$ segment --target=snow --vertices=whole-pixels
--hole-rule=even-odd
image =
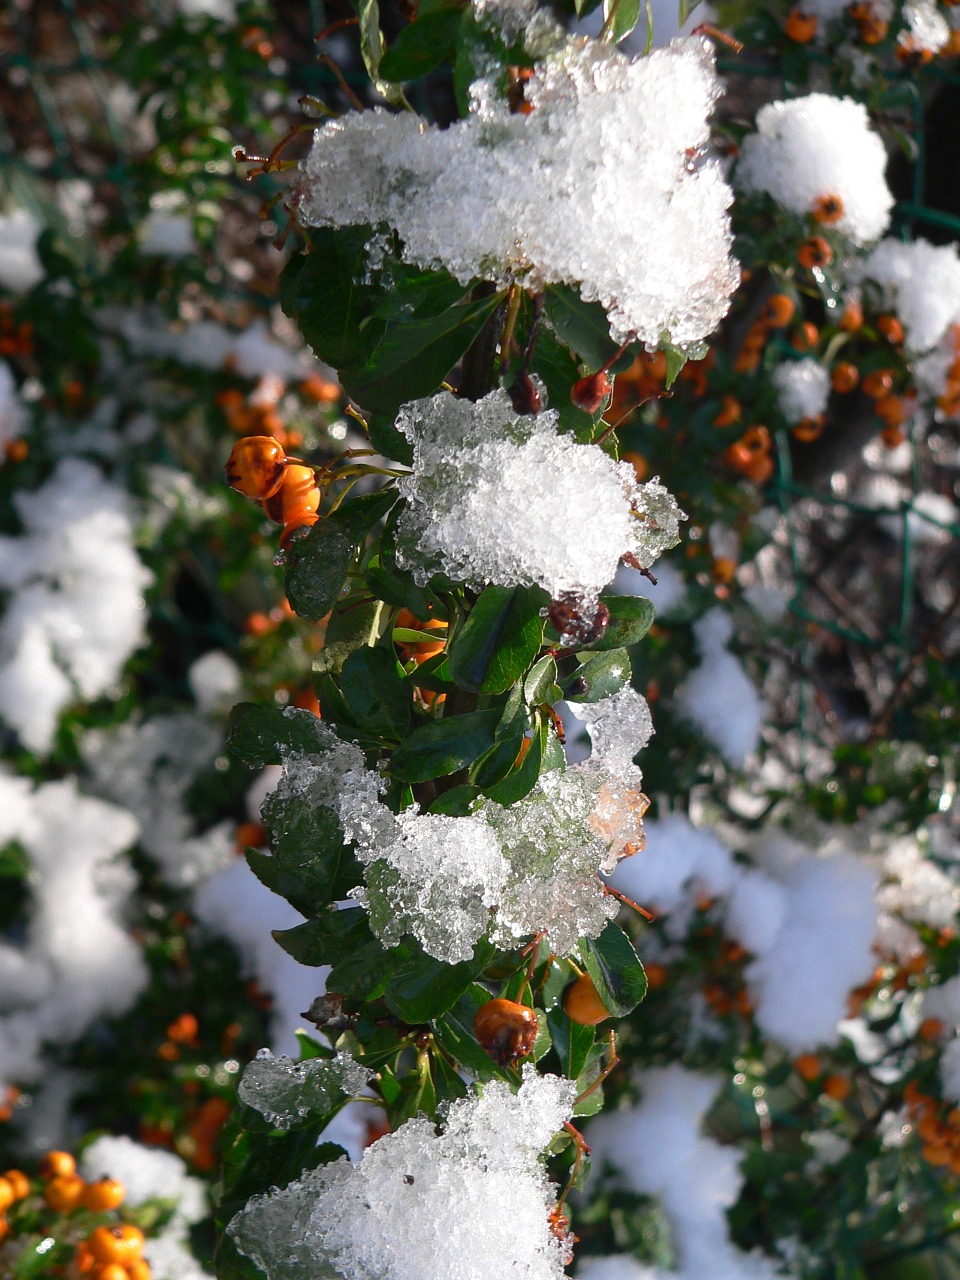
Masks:
[[[398,524],[398,558],[424,584],[435,572],[479,586],[489,582],[504,586],[541,585],[555,598],[568,593],[594,603],[601,590],[614,576],[621,557],[629,552],[646,566],[679,540],[678,523],[683,518],[670,494],[656,481],[638,485],[631,465],[615,462],[594,446],[580,444],[557,430],[555,412],[517,416],[505,391],[495,391],[475,404],[444,394],[403,407],[396,425],[414,445],[413,472],[398,483],[406,503]]]
[[[42,280],[45,274],[36,251],[36,243],[42,228],[29,213],[21,209],[15,209],[9,213],[0,215],[0,286],[17,293],[27,292]]]
[[[830,392],[830,374],[818,361],[807,358],[797,361],[788,361],[779,365],[772,374],[772,380],[776,388],[779,408],[789,425],[795,425],[805,419],[818,419],[825,411]]]
[[[836,196],[842,200],[843,214],[833,226],[859,246],[877,239],[887,228],[894,200],[885,180],[886,152],[880,136],[872,130],[866,107],[852,99],[816,93],[803,97],[765,104],[756,115],[757,132],[745,137],[733,180],[745,192],[767,192],[777,204],[798,215],[808,215],[819,197]]]
[[[608,311],[612,333],[620,341],[633,334],[653,350],[667,331],[675,345],[695,344],[715,328],[738,281],[727,214],[731,195],[716,161],[699,158],[708,140],[707,120],[719,93],[711,46],[703,39],[682,40],[631,61],[609,44],[579,38],[562,42],[560,50],[537,66],[524,94],[533,111],[513,114],[486,81],[474,86],[473,112],[442,130],[409,113],[393,115],[381,109],[348,115],[318,128],[297,187],[298,216],[309,226],[390,225],[401,236],[404,259],[421,267],[444,266],[465,285],[477,277],[539,289],[548,282],[577,285],[584,300],[599,300]]]
[[[576,1085],[556,1076],[539,1076],[527,1066],[518,1094],[499,1082],[489,1083],[480,1094],[453,1101],[439,1136],[432,1120],[418,1116],[376,1141],[356,1164],[342,1159],[308,1172],[282,1190],[254,1197],[227,1227],[239,1248],[273,1280],[312,1280],[323,1273],[353,1280],[482,1280],[494,1275],[509,1280],[562,1280],[568,1242],[550,1233],[547,1215],[557,1196],[537,1156],[571,1114]]]
[[[936,246],[921,238],[908,243],[893,239],[884,239],[857,269],[858,279],[877,285],[883,308],[895,310],[904,327],[906,347],[913,353],[928,353],[947,337],[951,325],[960,321],[960,255],[956,244]]]
[[[718,607],[705,614],[693,627],[701,660],[700,665],[692,670],[677,694],[677,708],[733,766],[743,766],[748,756],[757,749],[765,708],[757,691],[738,660],[725,647],[733,635],[733,623],[726,613]]]

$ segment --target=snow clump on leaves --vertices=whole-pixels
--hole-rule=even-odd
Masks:
[[[921,238],[907,244],[893,239],[886,239],[876,246],[858,273],[858,278],[868,285],[872,283],[878,289],[882,306],[895,310],[904,327],[906,347],[912,352],[925,353],[936,347],[948,334],[951,325],[960,322],[960,255],[955,244],[936,246]]]
[[[414,446],[413,471],[399,483],[407,502],[398,525],[398,557],[423,585],[436,573],[475,585],[542,586],[555,598],[568,592],[593,601],[614,576],[622,556],[629,552],[645,567],[679,541],[678,522],[685,518],[666,489],[655,480],[639,485],[632,467],[557,431],[556,412],[520,416],[512,409],[506,391],[494,391],[475,404],[443,394],[408,404],[402,409],[397,424]]]
[[[739,280],[727,212],[733,197],[715,160],[693,160],[709,141],[707,121],[720,92],[710,45],[702,39],[683,40],[632,61],[608,44],[567,40],[556,55],[537,65],[524,91],[527,111],[514,114],[486,81],[474,86],[472,114],[443,130],[413,115],[374,110],[345,116],[318,129],[298,185],[298,216],[307,226],[387,225],[401,237],[404,260],[424,268],[446,267],[464,286],[478,278],[540,290],[549,283],[578,286],[582,299],[603,304],[618,342],[634,335],[651,350],[667,335],[676,346],[689,346],[705,338],[721,320]]]
[[[557,1195],[539,1160],[540,1153],[571,1115],[576,1089],[574,1082],[550,1075],[539,1077],[527,1066],[518,1094],[499,1081],[486,1085],[482,1093],[452,1102],[439,1137],[433,1121],[419,1116],[376,1141],[356,1164],[345,1158],[309,1171],[283,1189],[253,1198],[227,1228],[240,1249],[272,1280],[309,1280],[333,1276],[347,1280],[402,1280],[414,1274],[422,1280],[486,1280],[491,1274],[509,1280],[562,1280],[570,1240],[551,1232],[548,1217]]]
[[[820,417],[825,411],[830,393],[830,374],[817,360],[803,359],[779,365],[771,376],[777,391],[779,409],[789,424],[796,424],[805,419]]]
[[[888,226],[893,200],[885,179],[886,152],[880,137],[871,129],[866,107],[852,99],[816,93],[797,99],[770,103],[761,108],[756,117],[757,132],[745,137],[735,172],[735,183],[746,192],[765,192],[781,207],[802,216],[811,213],[821,197],[839,197],[843,210],[834,227],[857,245],[876,240]]]
[[[238,1096],[242,1102],[258,1111],[275,1127],[283,1129],[299,1127],[312,1116],[331,1111],[350,1095],[360,1093],[372,1077],[372,1073],[358,1063],[347,1053],[339,1053],[331,1059],[319,1057],[296,1062],[285,1056],[276,1057],[264,1048],[245,1069],[238,1088]]]

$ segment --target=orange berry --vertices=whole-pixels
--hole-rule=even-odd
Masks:
[[[896,427],[886,427],[880,434],[881,440],[885,447],[891,450],[895,449],[905,442],[906,436],[900,428]]]
[[[742,347],[742,351],[753,353],[762,352],[768,342],[768,325],[761,319],[757,319],[750,327],[744,339]]]
[[[123,1203],[126,1197],[126,1190],[123,1184],[116,1180],[108,1177],[104,1177],[96,1181],[88,1184],[81,1190],[80,1203],[83,1208],[93,1212],[104,1212],[119,1208]]]
[[[566,990],[563,997],[563,1008],[570,1020],[576,1024],[589,1026],[596,1025],[613,1015],[602,1002],[591,977],[585,973],[579,976]]]
[[[871,398],[878,400],[888,395],[894,386],[894,374],[892,370],[886,369],[877,369],[864,376],[861,384],[863,392]]]
[[[129,1280],[129,1272],[125,1266],[116,1262],[111,1262],[94,1267],[90,1273],[90,1280]]]
[[[764,486],[771,478],[775,469],[774,459],[767,454],[755,457],[744,473],[747,479],[752,483],[758,486]]]
[[[911,69],[915,69],[929,64],[935,56],[933,50],[921,44],[915,36],[909,34],[905,35],[901,34],[898,40],[896,55],[901,64]]]
[[[76,1164],[73,1156],[66,1152],[53,1150],[46,1154],[40,1163],[39,1170],[42,1177],[49,1178],[60,1175],[67,1175],[76,1173]]]
[[[895,428],[900,426],[905,420],[907,416],[906,405],[901,397],[893,395],[887,395],[875,400],[874,411],[888,427]]]
[[[143,1248],[144,1238],[142,1231],[131,1224],[120,1224],[113,1226],[97,1226],[86,1239],[93,1258],[100,1264],[118,1263],[122,1266],[140,1256]]]
[[[877,321],[877,329],[892,345],[899,346],[904,342],[905,334],[903,326],[899,319],[895,316],[887,314],[879,317]]]
[[[499,998],[488,1001],[479,1008],[474,1020],[474,1032],[480,1045],[489,1056],[501,1066],[511,1065],[532,1052],[537,1037],[539,1026],[536,1014],[532,1008],[506,999]]]
[[[126,1264],[126,1274],[129,1280],[152,1280],[152,1271],[148,1262],[144,1259],[138,1258]]]
[[[78,1174],[61,1174],[49,1179],[44,1190],[44,1197],[50,1208],[59,1213],[70,1213],[80,1205],[82,1195],[85,1185],[84,1181]]]
[[[733,579],[736,573],[737,565],[737,561],[730,558],[721,557],[714,560],[711,569],[711,574],[714,581],[721,584],[729,584]]]
[[[668,975],[667,969],[664,965],[654,962],[650,962],[644,965],[649,990],[655,990],[660,988],[666,983]]]
[[[0,1214],[4,1213],[6,1209],[13,1205],[17,1198],[14,1188],[10,1181],[4,1177],[0,1177]]]
[[[644,360],[650,377],[658,382],[662,382],[666,379],[667,368],[666,355],[661,351],[656,351],[652,353],[644,353]]]
[[[819,338],[819,329],[814,323],[807,321],[802,323],[791,339],[791,344],[796,350],[805,351],[812,350],[816,345]]]
[[[169,1039],[177,1043],[191,1043],[196,1041],[199,1030],[199,1025],[196,1016],[188,1012],[180,1015],[167,1027],[166,1034]]]
[[[6,1171],[2,1176],[8,1181],[13,1188],[15,1197],[18,1201],[28,1196],[31,1189],[30,1179],[19,1169],[11,1169]]]
[[[917,1034],[920,1039],[929,1041],[938,1039],[944,1030],[944,1025],[941,1019],[935,1018],[926,1018],[920,1024]]]
[[[824,195],[817,198],[814,202],[811,213],[814,220],[824,225],[831,225],[837,223],[844,215],[844,205],[842,199],[836,195]]]
[[[793,437],[802,442],[807,443],[815,441],[822,435],[825,424],[823,416],[819,416],[802,419],[792,430]]]
[[[317,513],[320,502],[320,492],[313,469],[307,465],[287,463],[277,487],[263,502],[264,512],[277,523],[287,525],[300,516]]]
[[[0,1216],[0,1244],[11,1233],[11,1227],[7,1217]]]
[[[845,394],[853,391],[859,383],[859,371],[855,365],[849,362],[840,362],[834,366],[831,375],[831,383],[835,391],[841,394]]]
[[[181,1052],[178,1046],[169,1040],[165,1040],[157,1050],[157,1056],[163,1061],[172,1063],[179,1060]]]
[[[714,427],[724,428],[735,424],[740,421],[742,414],[742,407],[739,401],[732,395],[723,395],[720,411],[714,419]]]
[[[238,825],[235,834],[235,846],[241,853],[246,847],[258,848],[262,847],[266,839],[266,832],[263,824],[252,822],[245,822]]]
[[[29,455],[30,450],[28,442],[22,439],[15,439],[7,443],[4,448],[6,460],[13,463],[24,462]]]
[[[775,329],[785,327],[791,323],[796,312],[796,306],[792,298],[788,294],[778,293],[770,296],[764,305],[761,315],[762,320],[770,327]]]
[[[246,436],[235,444],[225,467],[225,473],[228,484],[247,497],[263,501],[268,499],[278,492],[288,471],[285,453],[279,442],[269,435]],[[310,476],[313,484],[313,472],[309,468]]]
[[[334,403],[340,398],[340,388],[337,383],[328,380],[318,375],[313,375],[299,384],[299,391],[304,398],[312,400],[318,403]]]
[[[921,1154],[927,1162],[936,1167],[940,1167],[949,1164],[951,1158],[951,1154],[949,1147],[944,1144],[936,1143],[927,1143],[922,1146],[921,1150]]]
[[[740,374],[749,374],[755,372],[759,366],[761,358],[759,352],[751,351],[744,349],[736,356],[733,366],[733,372]]]
[[[800,265],[808,269],[821,268],[830,265],[833,259],[833,251],[827,241],[822,236],[814,236],[804,241],[800,246],[797,253],[797,259]]]
[[[838,326],[841,330],[848,332],[856,332],[862,327],[864,318],[862,304],[857,300],[850,300],[845,305]]]
[[[821,1064],[819,1058],[812,1053],[800,1054],[792,1063],[795,1072],[805,1081],[809,1083],[816,1079],[821,1072]]]
[[[803,13],[800,9],[794,8],[788,15],[784,28],[787,37],[797,43],[802,44],[810,43],[815,38],[817,27],[816,17]]]
[[[837,1074],[831,1074],[825,1079],[822,1086],[822,1092],[834,1100],[842,1101],[848,1096],[851,1090],[851,1084],[847,1077]]]

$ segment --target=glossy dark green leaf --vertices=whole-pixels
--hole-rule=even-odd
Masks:
[[[442,793],[429,805],[429,812],[434,813],[446,814],[452,816],[464,816],[470,813],[474,803],[480,794],[480,789],[476,786],[463,784]]]
[[[495,955],[495,948],[485,940],[478,942],[471,960],[449,965],[427,955],[415,940],[408,938],[391,952],[393,965],[383,997],[389,1009],[408,1024],[418,1025],[439,1017],[450,1009]]]
[[[575,1080],[583,1070],[595,1040],[595,1029],[572,1022],[559,1005],[547,1012],[547,1021],[554,1049],[558,1057],[563,1075]]]
[[[502,299],[501,293],[478,299],[462,298],[438,314],[422,319],[415,313],[404,322],[388,325],[382,338],[362,369],[340,372],[344,387],[361,406],[375,413],[393,416],[402,403],[434,394],[446,376],[471,345]]]
[[[573,675],[567,687],[567,694],[572,701],[588,703],[599,701],[612,696],[630,682],[632,674],[629,654],[626,649],[618,648],[592,655]]]
[[[282,948],[300,963],[309,966],[334,965],[370,941],[372,937],[366,912],[357,906],[342,910],[328,910],[315,917],[289,929],[273,931],[273,936]]]
[[[617,596],[604,594],[600,598],[610,611],[610,621],[604,636],[591,644],[588,653],[601,652],[628,647],[642,639],[648,632],[655,618],[655,608],[648,599],[638,596]]]
[[[419,620],[444,616],[437,600],[430,592],[418,586],[410,574],[391,566],[380,565],[369,568],[366,574],[366,582],[372,592],[389,605],[407,609]]]
[[[398,742],[408,730],[412,713],[411,687],[398,670],[397,663],[392,653],[383,648],[362,648],[353,652],[344,664],[339,679],[339,686],[354,723],[368,732],[391,742]]]
[[[514,803],[529,793],[535,785],[543,768],[544,755],[550,730],[545,719],[538,719],[534,731],[530,745],[519,765],[502,779],[484,788],[486,795],[499,804],[507,806]]]
[[[311,916],[326,907],[331,901],[344,898],[361,877],[360,866],[343,841],[343,834],[335,813],[325,806],[309,806],[301,801],[279,802],[274,792],[265,803],[264,812],[272,849],[270,854],[252,849],[246,853],[248,863],[261,882],[288,901],[305,916]]]
[[[447,775],[472,764],[493,745],[495,730],[501,714],[499,710],[490,709],[447,718],[422,724],[411,732],[395,751],[391,759],[391,771],[394,777],[411,783],[422,782]]]
[[[523,688],[523,694],[526,701],[530,706],[539,706],[545,702],[557,681],[557,665],[555,659],[550,655],[545,655],[531,669],[524,681]]]
[[[319,721],[311,712],[292,708],[282,709],[273,704],[241,703],[232,708],[226,747],[252,767],[261,768],[268,764],[280,764],[282,747],[306,753],[325,750]]]
[[[608,319],[604,307],[598,302],[584,302],[575,288],[565,285],[547,285],[544,292],[546,315],[557,334],[588,368],[598,370],[617,353],[618,346],[610,336]],[[630,357],[623,356],[613,367],[615,372],[622,364],[630,364]]]
[[[646,995],[647,979],[641,963],[630,941],[620,927],[610,921],[597,939],[581,939],[580,949],[586,968],[592,979],[602,1002],[614,1016],[624,1016],[632,1011]]]
[[[324,633],[323,647],[314,660],[313,668],[315,680],[328,673],[338,674],[352,652],[377,641],[385,618],[386,606],[379,600],[369,601],[369,592],[340,598],[331,611]]]
[[[610,37],[614,42],[619,42],[632,33],[639,19],[641,5],[640,0],[604,0],[603,10],[604,22]]]
[[[464,689],[485,694],[501,693],[512,687],[532,663],[542,644],[544,621],[538,612],[547,602],[546,594],[538,588],[505,588],[490,585],[482,592],[449,649],[451,678]]]
[[[515,766],[524,742],[523,735],[516,738],[507,738],[496,741],[490,751],[477,762],[470,772],[470,779],[473,784],[485,791],[505,779]]]
[[[601,415],[600,409],[595,415],[588,414],[574,405],[570,397],[571,388],[581,375],[579,364],[567,345],[545,327],[540,327],[531,368],[542,380],[546,388],[548,407],[557,412],[559,429],[572,435],[579,443],[590,443],[594,438]]]
[[[461,10],[454,8],[438,8],[422,15],[401,31],[380,61],[379,74],[385,79],[396,83],[412,81],[428,73],[453,54],[461,21]]]
[[[395,490],[387,488],[344,505],[331,515],[322,519],[304,536],[291,541],[284,556],[286,594],[293,609],[302,617],[316,620],[326,615],[339,600],[351,563],[371,528],[386,514],[398,498]]]

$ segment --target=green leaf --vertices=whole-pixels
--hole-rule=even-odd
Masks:
[[[352,652],[343,667],[338,682],[352,721],[369,733],[391,742],[399,742],[408,730],[412,714],[411,686],[402,676],[392,653],[384,649],[362,648]]]
[[[559,1005],[547,1012],[547,1023],[553,1043],[553,1047],[557,1054],[563,1075],[575,1080],[584,1069],[595,1040],[595,1028],[572,1022]]]
[[[668,391],[688,360],[688,354],[679,350],[662,337],[660,344],[660,348],[665,357],[666,363],[665,387]]]
[[[261,882],[287,900],[302,914],[309,916],[327,907],[331,901],[344,898],[361,877],[359,864],[344,843],[342,830],[335,812],[324,806],[310,806],[299,800],[279,800],[274,792],[263,806],[272,848],[271,854],[252,849],[246,852],[247,861]]]
[[[555,332],[590,369],[599,369],[617,353],[618,345],[610,338],[609,324],[605,310],[599,302],[584,302],[575,288],[564,285],[547,285],[544,292],[546,314]],[[619,361],[613,367],[615,371],[621,365]],[[620,357],[627,363],[630,357]]]
[[[330,964],[334,965],[369,942],[373,937],[366,912],[357,906],[341,910],[328,910],[304,923],[285,930],[274,930],[272,935],[282,948],[301,964],[313,967]]]
[[[647,988],[646,975],[631,942],[621,928],[612,922],[608,922],[598,939],[581,939],[580,948],[586,968],[592,979],[602,1002],[614,1016],[624,1016],[632,1011],[645,996]]]
[[[655,618],[655,608],[648,599],[638,596],[616,596],[603,594],[600,598],[610,611],[610,621],[606,631],[600,639],[591,643],[588,653],[603,652],[627,647],[636,643],[646,635]]]
[[[492,998],[490,992],[479,983],[472,983],[463,993],[454,1006],[441,1016],[435,1023],[435,1034],[439,1043],[455,1060],[461,1067],[478,1080],[484,1081],[496,1078],[504,1078],[504,1074],[478,1043],[474,1030],[474,1021],[478,1010]]]
[[[532,707],[541,705],[547,701],[557,681],[557,665],[555,659],[550,655],[544,655],[530,670],[523,683],[523,696],[528,705]]]
[[[358,16],[361,54],[366,68],[374,88],[389,102],[394,105],[403,105],[405,100],[401,91],[380,75],[380,63],[384,55],[385,44],[380,27],[380,15],[377,0],[350,0]]]
[[[256,769],[281,762],[281,746],[307,754],[327,750],[319,720],[309,711],[292,708],[281,709],[272,704],[241,703],[235,706],[230,713],[227,749]]]
[[[418,1025],[439,1017],[450,1009],[496,954],[495,948],[483,938],[477,943],[471,960],[450,965],[427,955],[414,939],[408,938],[392,951],[393,965],[383,996],[389,1010],[408,1024]]]
[[[473,692],[496,695],[512,687],[532,663],[542,644],[544,623],[539,611],[547,602],[546,594],[538,588],[509,588],[490,586],[482,592],[448,651],[451,677],[458,685]]]
[[[442,7],[423,14],[401,31],[379,63],[379,75],[390,82],[406,82],[418,79],[452,56],[461,22],[461,9]]]
[[[403,321],[388,325],[382,338],[362,369],[354,371],[341,370],[341,380],[346,390],[363,408],[392,417],[403,403],[435,393],[446,376],[471,345],[502,300],[502,292],[478,299],[462,298],[437,314],[422,318],[415,312]]]
[[[358,649],[376,642],[379,636],[385,612],[384,605],[380,600],[369,601],[365,593],[341,598],[333,608],[325,629],[323,647],[314,660],[313,668],[315,680],[324,674],[340,672],[349,655]]]
[[[470,772],[471,782],[485,791],[503,780],[511,773],[523,744],[525,738],[521,735],[515,738],[506,738],[496,741],[490,751],[480,759]]]
[[[287,548],[284,558],[286,593],[292,607],[300,616],[313,620],[320,619],[328,613],[338,601],[352,561],[370,529],[385,515],[397,500],[397,492],[390,487],[345,504],[311,528],[305,537],[294,539]]]
[[[679,23],[681,27],[685,24],[690,15],[698,8],[702,0],[679,0]]]
[[[561,342],[546,326],[541,326],[538,332],[531,368],[543,381],[546,388],[549,408],[557,413],[559,430],[573,435],[579,443],[590,443],[594,438],[601,415],[601,409],[594,415],[587,414],[572,403],[570,393],[574,384],[581,376],[578,362],[565,343]]]
[[[618,43],[631,34],[637,23],[640,13],[640,0],[604,0],[603,9],[604,23],[609,34],[614,42]]]
[[[447,775],[472,764],[493,745],[494,733],[501,714],[498,709],[490,709],[428,722],[413,730],[394,752],[391,761],[391,772],[394,777],[411,783],[422,782]]]
[[[538,719],[530,746],[519,766],[502,780],[485,788],[485,794],[497,803],[506,806],[514,803],[529,793],[535,785],[542,771],[549,731],[546,719]]]
[[[479,787],[463,784],[444,792],[433,801],[429,808],[429,812],[444,814],[452,816],[465,816],[470,813],[473,805],[480,793]]]
[[[632,672],[629,654],[626,649],[617,648],[591,656],[571,677],[566,689],[567,696],[573,701],[587,703],[599,701],[611,696],[631,681]]]
[[[399,570],[394,566],[381,565],[368,568],[366,575],[366,583],[370,590],[388,605],[407,609],[422,621],[435,617],[445,617],[444,613],[437,600],[431,593],[417,585],[409,573]]]

